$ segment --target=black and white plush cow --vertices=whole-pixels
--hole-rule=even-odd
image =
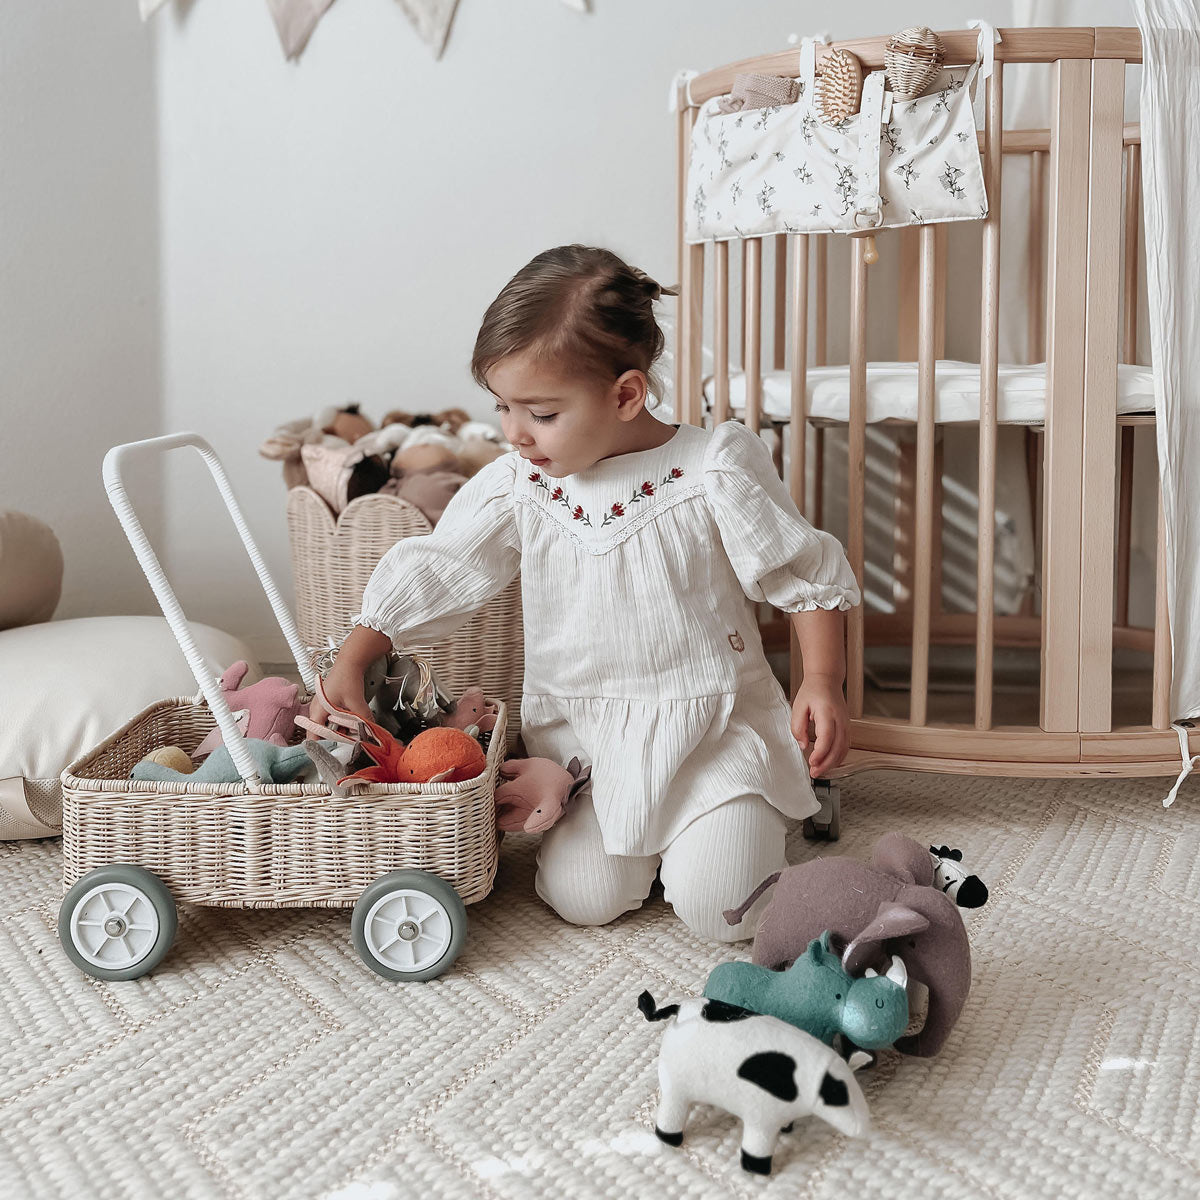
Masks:
[[[847,1136],[858,1136],[869,1128],[869,1111],[851,1065],[823,1042],[790,1024],[711,999],[690,998],[658,1008],[648,990],[638,998],[638,1007],[649,1021],[674,1019],[664,1032],[659,1055],[660,1098],[656,1120],[656,1135],[668,1145],[680,1146],[691,1104],[708,1103],[733,1114],[743,1122],[741,1166],[751,1172],[769,1175],[778,1138],[798,1117],[817,1116]]]
[[[934,865],[934,879],[933,884],[960,907],[973,908],[984,906],[988,898],[988,889],[978,876],[968,873],[962,865],[962,851],[943,845],[939,847],[930,846],[929,851]]]

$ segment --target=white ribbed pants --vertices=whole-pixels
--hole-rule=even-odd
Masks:
[[[539,896],[570,924],[602,925],[643,904],[660,869],[665,898],[692,932],[711,941],[732,942],[752,937],[770,892],[757,902],[737,926],[728,926],[722,912],[741,904],[764,878],[785,866],[786,819],[761,796],[743,796],[726,802],[694,820],[658,855],[638,857],[608,855],[603,849],[601,832],[588,791],[574,800],[563,818],[543,835],[537,858],[536,890]]]

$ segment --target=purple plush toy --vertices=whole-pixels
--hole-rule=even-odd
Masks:
[[[928,988],[928,1015],[921,1031],[898,1041],[895,1048],[910,1055],[933,1056],[940,1050],[960,1014],[971,985],[970,949],[965,928],[956,904],[934,886],[934,867],[928,848],[894,831],[879,838],[869,865],[848,857],[819,858],[778,872],[764,880],[742,905],[723,914],[731,926],[740,922],[751,905],[773,884],[776,888],[761,920],[753,947],[753,962],[776,969],[786,967],[803,953],[810,942],[827,929],[847,944],[842,963],[852,975],[894,954],[902,958],[910,979]]]

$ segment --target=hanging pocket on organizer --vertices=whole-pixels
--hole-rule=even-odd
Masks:
[[[854,232],[872,228],[983,218],[988,210],[971,101],[981,62],[942,70],[928,93],[909,101],[893,101],[881,70],[864,79],[860,111],[835,125],[823,120],[815,102],[815,40],[807,39],[801,44],[796,104],[721,114],[716,96],[700,107],[691,140],[685,211],[685,239],[690,243],[783,233]],[[990,68],[991,27],[980,29],[981,60]]]

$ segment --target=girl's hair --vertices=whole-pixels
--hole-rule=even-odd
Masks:
[[[664,348],[664,337],[654,315],[653,304],[662,294],[678,294],[674,288],[665,288],[609,250],[575,244],[554,248],[537,255],[507,283],[487,310],[477,336],[471,363],[472,376],[484,388],[488,371],[504,357],[530,349],[541,358],[566,363],[574,373],[598,374],[613,380],[632,368],[646,373],[653,395],[660,396],[660,384],[652,368]]]

